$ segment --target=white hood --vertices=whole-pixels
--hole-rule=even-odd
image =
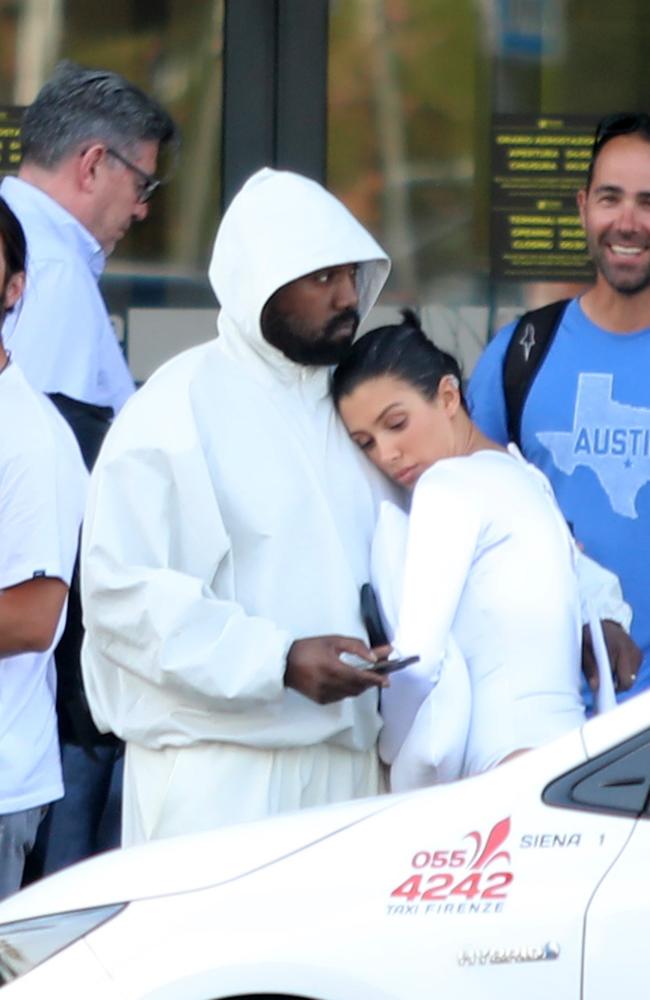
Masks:
[[[250,178],[235,197],[223,217],[215,242],[209,273],[211,283],[221,307],[218,325],[221,336],[243,338],[268,360],[280,361],[280,353],[263,340],[260,327],[261,310],[274,292],[291,281],[322,268],[351,263],[360,264],[358,279],[359,312],[363,320],[375,302],[391,269],[389,260],[380,246],[341,203],[318,183],[294,173],[263,168]]]

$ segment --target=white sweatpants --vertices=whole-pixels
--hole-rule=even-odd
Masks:
[[[219,743],[206,743],[188,747],[153,750],[128,742],[126,750],[124,785],[122,843],[128,846],[152,839],[204,831],[231,824],[250,821],[310,806],[322,805],[377,794],[385,789],[376,751],[357,752],[329,744],[270,751]]]

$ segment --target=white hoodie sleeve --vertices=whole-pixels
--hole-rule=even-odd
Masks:
[[[293,638],[266,618],[247,616],[239,604],[228,598],[232,573],[230,544],[199,449],[178,454],[143,447],[123,450],[99,463],[92,478],[82,542],[82,588],[86,634],[83,661],[85,681],[91,706],[99,726],[123,734],[123,721],[138,715],[137,706],[146,715],[146,699],[150,699],[151,717],[165,713],[165,701],[182,712],[234,712],[282,699],[286,655]]]

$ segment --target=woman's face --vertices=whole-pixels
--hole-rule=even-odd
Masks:
[[[414,385],[389,375],[369,379],[339,401],[340,414],[351,437],[383,473],[402,486],[412,488],[422,473],[438,460],[457,454],[454,418],[459,409],[460,398],[456,380],[448,375],[443,378],[434,399],[427,399]]]

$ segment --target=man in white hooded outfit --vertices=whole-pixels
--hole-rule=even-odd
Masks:
[[[123,835],[125,844],[264,817],[283,811],[376,793],[381,784],[375,748],[379,726],[377,688],[386,682],[368,670],[339,659],[342,652],[372,661],[359,611],[359,588],[368,577],[369,552],[379,502],[387,491],[338,421],[328,396],[328,367],[340,358],[383,287],[390,265],[382,249],[340,202],[314,182],[295,174],[263,169],[246,183],[224,215],[215,243],[209,276],[221,307],[217,340],[184,353],[163,366],[125,407],[109,433],[93,474],[83,540],[83,594],[86,632],[82,667],[96,723],[126,740]]]

